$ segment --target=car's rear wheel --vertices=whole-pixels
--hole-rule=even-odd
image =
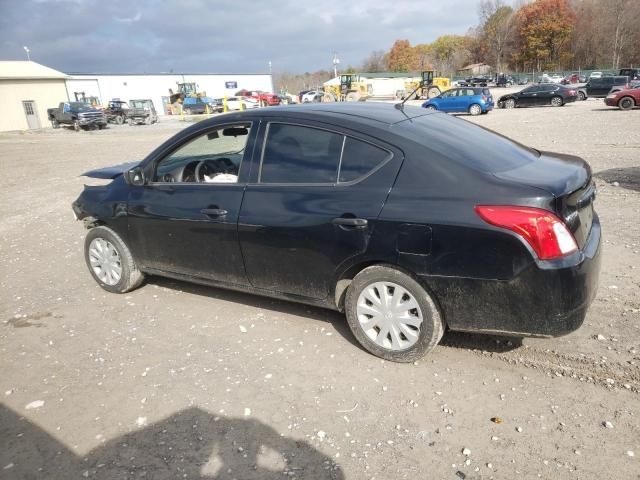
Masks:
[[[635,102],[633,98],[629,97],[623,97],[618,103],[619,108],[623,110],[627,110],[631,109],[635,106]]]
[[[504,106],[504,108],[514,108],[516,107],[516,103],[514,99],[513,98],[509,98],[503,102]]]
[[[121,125],[123,124],[125,120],[123,115],[117,115],[115,119],[116,120],[116,124]]]
[[[51,120],[52,128],[54,129],[58,129],[60,126],[59,122],[55,119],[53,119]]]
[[[578,91],[578,100],[583,101],[587,100],[585,99],[587,98],[585,93],[581,91]]]
[[[379,265],[375,265],[362,270],[353,280],[347,292],[345,303],[346,316],[351,330],[358,341],[369,352],[379,357],[395,362],[412,362],[422,357],[437,345],[444,333],[444,324],[436,303],[420,284],[410,276],[395,268]]]
[[[91,274],[96,282],[104,289],[113,293],[125,293],[138,287],[144,281],[144,275],[138,268],[129,249],[117,233],[105,226],[99,226],[90,229],[85,239],[85,260]]]
[[[555,97],[552,97],[550,102],[552,106],[557,107],[559,107],[563,105],[563,101],[561,97],[557,96],[553,96]]]
[[[482,109],[480,105],[476,104],[472,104],[469,108],[469,113],[474,116],[479,115],[482,113]]]

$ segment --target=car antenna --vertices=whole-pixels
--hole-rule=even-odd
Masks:
[[[404,105],[419,89],[423,87],[424,81],[425,80],[421,80],[416,88],[399,103],[394,104],[394,107],[399,110],[403,110],[404,106]]]

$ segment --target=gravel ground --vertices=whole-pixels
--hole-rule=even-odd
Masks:
[[[562,106],[500,111],[468,119],[534,147],[583,156],[593,167],[599,192],[596,206],[604,228],[603,264],[599,291],[581,330],[560,339],[519,339],[448,333],[439,347],[416,365],[394,364],[372,357],[356,345],[341,314],[310,307],[155,278],[136,291],[120,296],[103,292],[87,273],[82,254],[83,226],[73,220],[70,204],[83,188],[82,171],[140,158],[185,125],[176,121],[137,127],[113,127],[105,131],[75,133],[66,129],[0,135],[0,479],[131,478],[172,479],[182,478],[475,479],[640,479],[640,277],[638,212],[640,207],[640,111],[623,112],[606,108],[600,99]]]

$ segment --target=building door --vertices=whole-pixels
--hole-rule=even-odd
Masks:
[[[26,117],[29,129],[37,129],[41,127],[36,108],[34,101],[23,101],[23,107]]]

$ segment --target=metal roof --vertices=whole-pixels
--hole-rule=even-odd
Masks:
[[[3,80],[13,79],[17,80],[30,79],[66,79],[67,75],[63,73],[32,61],[0,61],[0,79]]]

